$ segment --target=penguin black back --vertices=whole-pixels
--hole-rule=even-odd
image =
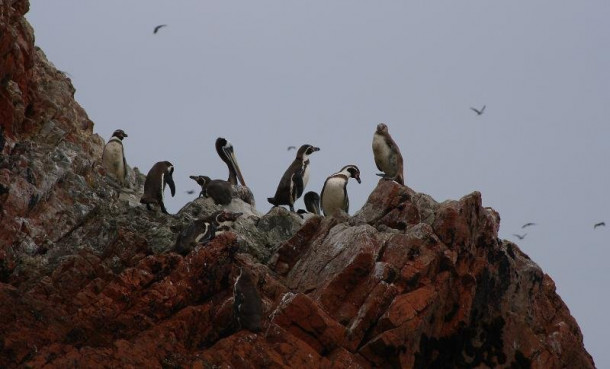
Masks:
[[[304,201],[307,211],[314,214],[318,215],[322,214],[320,212],[320,197],[317,193],[313,191],[308,191],[304,196]]]
[[[160,206],[163,213],[168,214],[163,201],[163,195],[166,184],[170,186],[172,198],[175,194],[175,185],[172,177],[174,169],[173,165],[168,160],[155,163],[148,173],[144,185],[144,193],[140,201],[141,203],[146,204],[148,209],[151,210],[150,205],[155,204]]]

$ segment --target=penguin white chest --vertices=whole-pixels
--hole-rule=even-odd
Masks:
[[[304,170],[302,175],[303,183],[303,187],[304,189],[307,185],[309,179],[310,171],[309,164],[305,164],[304,166]]]
[[[118,140],[110,140],[106,145],[104,149],[102,161],[105,168],[110,175],[118,179],[122,180],[125,174],[123,147],[122,143]]]
[[[392,153],[383,136],[379,134],[375,133],[373,139],[372,147],[376,164],[381,170],[385,172],[391,169],[387,167],[390,160]]]
[[[347,203],[345,188],[346,183],[344,178],[336,177],[338,178],[329,178],[326,182],[323,194],[322,195],[321,204],[325,214],[328,215],[332,215],[336,211],[340,209],[346,211]]]

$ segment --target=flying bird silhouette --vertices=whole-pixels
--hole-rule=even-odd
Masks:
[[[486,107],[486,105],[484,105],[480,110],[473,107],[470,107],[470,109],[474,111],[478,116],[482,115]]]
[[[516,234],[512,234],[520,240],[523,240],[527,234],[528,233],[526,233],[522,235]]]
[[[166,24],[162,24],[160,25],[156,25],[158,26],[154,27],[154,29],[153,33],[156,34],[159,30],[160,29],[167,26]]]
[[[187,190],[186,193],[190,195],[194,194],[195,192],[195,190]]]
[[[521,227],[522,229],[530,226],[537,225],[535,224],[537,223],[529,222],[525,224]]]
[[[294,146],[288,146],[287,151],[289,151],[293,149],[297,150],[296,149],[296,147]]]
[[[605,226],[605,222],[598,222],[600,223],[597,223],[594,225],[594,229],[600,226]]]

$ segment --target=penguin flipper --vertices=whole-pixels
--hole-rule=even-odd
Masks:
[[[124,175],[123,182],[126,183],[127,177],[127,166],[126,159],[123,153],[123,161]]]
[[[345,212],[349,214],[349,200],[347,190],[347,185],[348,181],[346,181],[344,187],[344,207]]]
[[[302,171],[297,171],[293,176],[293,180],[292,178],[295,187],[296,193],[296,197],[297,199],[301,197],[303,193],[304,189],[304,184],[302,175]]]

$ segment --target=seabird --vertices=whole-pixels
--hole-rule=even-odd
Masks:
[[[156,25],[158,26],[154,27],[154,29],[153,33],[155,34],[162,28],[167,26],[166,24],[162,24],[160,25]]]
[[[480,110],[473,107],[470,107],[470,109],[474,111],[478,116],[482,115],[486,107],[486,105],[484,105]]]

